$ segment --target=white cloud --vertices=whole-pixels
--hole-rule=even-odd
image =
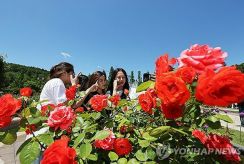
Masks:
[[[65,58],[71,57],[71,55],[67,52],[62,51],[60,54],[61,55]]]

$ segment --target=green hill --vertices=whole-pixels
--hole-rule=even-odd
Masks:
[[[33,90],[34,94],[40,93],[42,88],[47,81],[48,80],[49,72],[49,71],[42,69],[39,68],[26,66],[17,64],[9,63],[4,62],[4,78],[1,91],[2,90],[5,93],[10,93],[17,94],[19,93],[19,89],[23,87],[31,87]]]

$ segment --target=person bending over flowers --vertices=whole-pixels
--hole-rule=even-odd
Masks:
[[[55,105],[59,105],[60,104],[65,103],[71,99],[70,97],[74,98],[75,96],[76,89],[75,87],[77,83],[77,76],[75,77],[73,65],[69,63],[65,62],[62,62],[52,67],[50,71],[50,79],[44,86],[41,92],[40,97],[40,101],[46,101],[41,104],[44,105],[51,104]],[[80,100],[72,105],[72,108],[76,108],[82,105],[83,100]],[[67,92],[65,87],[70,85],[72,85],[72,93]],[[67,96],[70,95],[72,96]]]

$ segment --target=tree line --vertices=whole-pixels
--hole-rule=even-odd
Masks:
[[[44,85],[47,81],[49,76],[49,71],[42,69],[34,67],[27,66],[11,63],[9,63],[5,62],[3,56],[0,56],[0,92],[5,93],[19,94],[19,89],[27,86],[32,88],[33,90],[33,94],[39,94],[41,91]]]
[[[41,91],[45,83],[48,81],[49,77],[49,71],[42,69],[34,67],[26,66],[12,63],[8,63],[4,61],[4,57],[0,54],[0,94],[7,93],[18,94],[20,88],[27,87],[27,86],[32,88],[34,94],[40,94]],[[129,75],[128,73],[129,83],[133,83],[137,81],[139,85],[142,81],[142,78],[141,71],[136,72],[138,75],[137,80],[134,75],[134,71],[131,71]],[[110,71],[108,77],[108,81],[111,79],[112,73],[114,69],[111,65]]]

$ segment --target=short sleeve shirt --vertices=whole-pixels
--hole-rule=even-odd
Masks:
[[[58,78],[54,78],[54,79],[49,80],[44,86],[41,93],[40,97],[40,101],[47,100],[47,102],[42,103],[44,104],[52,104],[57,105],[61,103],[63,103],[67,100],[65,92],[66,90],[65,86],[62,80]]]

